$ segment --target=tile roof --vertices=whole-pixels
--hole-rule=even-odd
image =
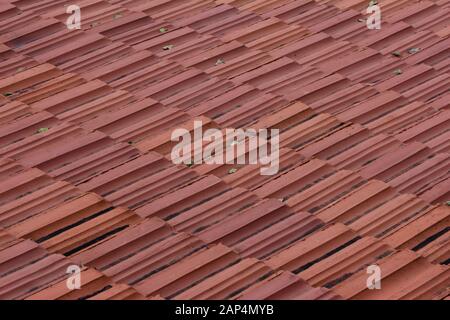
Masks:
[[[368,0],[78,0],[82,13],[82,30],[69,30],[66,26],[68,0],[10,0],[0,2],[0,225],[0,299],[448,299],[450,284],[449,258],[450,184],[449,34],[450,0],[381,0],[382,30],[369,30],[363,21]],[[273,176],[260,176],[259,165],[174,165],[170,159],[172,130],[182,127],[193,130],[193,120],[202,120],[206,128],[280,128],[280,172]],[[68,265],[82,265],[82,290],[71,291],[66,286]],[[373,263],[382,267],[382,290],[368,290],[366,267]]]

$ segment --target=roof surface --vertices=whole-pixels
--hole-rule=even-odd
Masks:
[[[66,8],[72,0],[2,0],[0,4],[0,265],[0,299],[444,299],[449,295],[450,155],[449,65],[450,1],[381,0],[382,30],[369,30],[365,24],[367,0],[92,0],[76,1],[81,8],[82,30],[68,30]],[[274,176],[261,176],[257,165],[174,165],[170,159],[172,130],[192,126],[193,120],[200,120],[210,128],[276,128],[281,130],[280,172]],[[82,290],[69,290],[66,285],[68,265],[82,265]],[[377,264],[382,270],[382,290],[368,290],[366,266]]]

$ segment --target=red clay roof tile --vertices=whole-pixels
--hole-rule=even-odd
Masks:
[[[82,30],[69,30],[66,26],[68,1],[11,0],[0,3],[0,270],[0,299],[88,299],[92,300],[171,299],[448,299],[449,278],[450,150],[449,111],[449,1],[382,0],[380,4],[382,11],[382,30],[370,30],[365,26],[367,0],[192,0],[186,1],[82,0]],[[280,129],[280,170],[273,176],[260,175],[261,165],[209,164],[176,165],[171,162],[172,132],[178,128],[194,131],[194,120],[201,120],[207,129],[245,128]],[[80,265],[83,288],[72,291],[66,287],[68,265]],[[381,291],[367,288],[367,266],[374,264],[382,268]]]

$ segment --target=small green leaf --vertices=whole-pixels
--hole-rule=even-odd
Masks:
[[[160,33],[165,33],[169,30],[167,28],[163,27],[162,26],[159,30]]]
[[[377,5],[378,3],[378,1],[376,0],[372,0],[369,2],[369,6]]]
[[[8,92],[7,92],[3,94],[6,98],[7,97],[14,95],[12,93]]]
[[[419,48],[409,48],[408,51],[408,53],[413,54],[420,52],[422,50]]]
[[[403,72],[401,69],[396,69],[396,71],[395,69],[393,73],[396,75],[400,75],[404,73]]]
[[[233,168],[229,170],[228,173],[229,174],[233,174],[237,172],[238,170],[235,168]]]
[[[221,59],[218,59],[215,65],[217,66],[220,65],[225,64],[225,60],[223,58],[219,58]]]
[[[396,57],[401,57],[401,55],[400,51],[395,51],[391,53],[393,54],[392,55]]]
[[[117,19],[123,16],[121,13],[118,13],[114,15],[113,18],[113,19]]]
[[[44,128],[39,128],[37,131],[37,133],[43,133],[48,131],[50,129],[46,127],[42,127]]]
[[[185,165],[188,167],[192,167],[194,164],[191,162],[190,162]]]
[[[366,22],[366,20],[362,18],[360,18],[356,21],[363,23],[361,22]]]
[[[447,206],[450,206],[450,201],[448,201],[446,202]]]
[[[173,49],[174,47],[174,45],[167,45],[163,47],[163,50],[168,51]]]

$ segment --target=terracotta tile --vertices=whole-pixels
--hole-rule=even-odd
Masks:
[[[260,299],[320,300],[339,299],[445,299],[448,295],[450,167],[448,24],[450,9],[448,0],[382,0],[382,29],[370,30],[366,26],[368,0],[191,0],[185,1],[81,0],[82,22],[80,31],[66,28],[68,0],[14,0],[0,4],[0,243],[0,298],[65,300]],[[271,176],[261,175],[262,164],[173,164],[171,132],[182,127],[192,133],[195,120],[202,121],[204,129],[280,129],[279,171]],[[81,290],[67,290],[67,265],[80,264],[84,280]],[[373,263],[382,268],[382,290],[368,290],[366,268]],[[198,156],[209,142],[197,140],[192,153]],[[246,139],[245,159],[256,149]]]

